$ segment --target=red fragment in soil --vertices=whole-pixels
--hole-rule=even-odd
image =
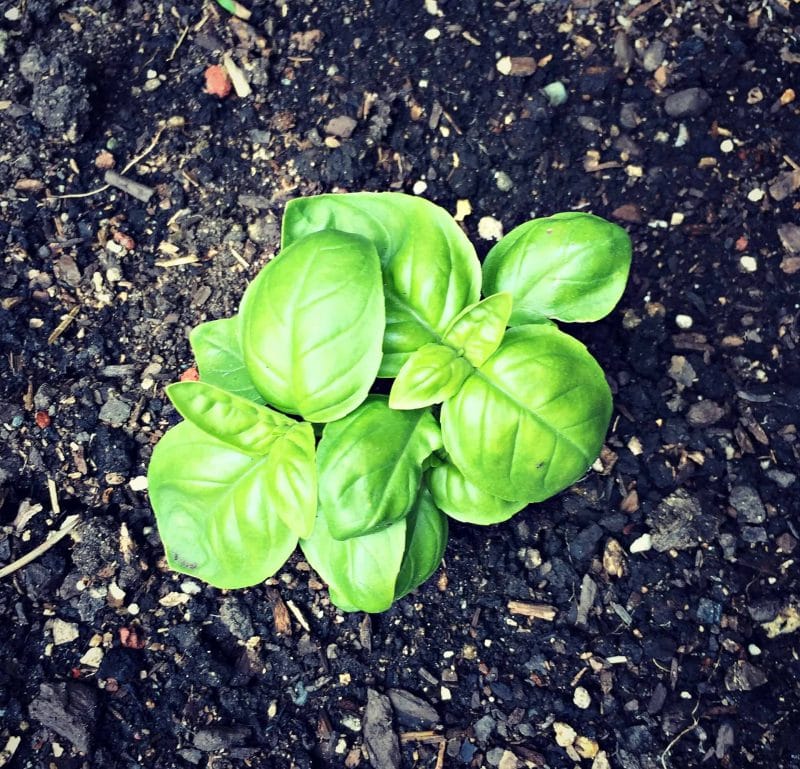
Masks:
[[[748,238],[744,236],[740,236],[736,241],[735,246],[736,250],[740,252],[744,251],[747,249],[749,242]]]
[[[113,240],[117,243],[125,248],[126,250],[131,251],[135,249],[135,242],[132,237],[121,231],[118,230],[113,233]]]
[[[71,667],[70,674],[71,678],[76,679],[80,679],[82,675],[81,669],[77,667],[73,667],[72,669]]]
[[[35,417],[35,421],[38,427],[43,429],[49,426],[51,421],[50,417],[46,411],[41,410],[36,412]]]
[[[199,373],[196,367],[190,367],[181,374],[179,378],[180,382],[191,381],[199,381]]]
[[[121,645],[126,648],[137,649],[142,649],[145,647],[146,643],[145,639],[141,636],[138,629],[134,627],[121,627],[119,630],[119,634]]]
[[[211,65],[204,71],[206,81],[205,92],[221,99],[227,97],[230,93],[232,88],[232,84],[227,72],[222,66],[216,65]]]

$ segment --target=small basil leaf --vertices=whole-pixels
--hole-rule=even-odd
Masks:
[[[148,470],[149,495],[170,568],[194,576],[220,588],[233,589],[255,585],[274,575],[291,555],[298,539],[271,509],[271,491],[264,469],[266,458],[244,453],[204,432],[189,422],[182,422],[168,431],[155,447]]]
[[[513,309],[510,320],[512,326],[526,323],[543,316],[564,321],[595,321],[607,315],[617,303],[623,294],[630,266],[632,252],[630,239],[623,228],[596,216],[579,212],[565,212],[545,218],[531,220],[515,228],[491,249],[483,264],[484,292],[509,291],[513,296]]]
[[[426,343],[439,341],[449,322],[466,306],[478,300],[480,291],[480,266],[473,247],[454,219],[443,209],[424,199],[399,193],[359,193],[323,195],[292,200],[287,204],[282,226],[282,242],[285,247],[311,232],[331,228],[363,235],[375,245],[381,259],[386,307],[386,326],[383,348],[384,355],[379,376],[394,377],[411,353]]]
[[[582,475],[598,455],[610,420],[612,404],[610,391],[601,368],[581,343],[550,325],[537,324],[518,327],[507,332],[502,344],[489,360],[467,380],[457,394],[442,405],[441,420],[444,445],[452,461],[470,482],[487,492],[503,499],[536,502],[544,500],[567,487]]]
[[[458,350],[463,351],[463,355],[474,367],[480,367],[500,345],[512,310],[512,299],[511,294],[504,292],[490,296],[483,300],[466,308],[453,320],[444,335],[444,342]]]
[[[384,611],[390,607],[394,599],[396,579],[404,553],[406,521],[402,520],[377,532],[341,541],[331,535],[324,515],[319,515],[311,536],[300,541],[300,546],[309,564],[329,586],[331,601],[343,611],[361,611],[376,613]]]
[[[432,469],[428,475],[428,482],[435,504],[449,516],[461,522],[482,525],[491,525],[505,521],[527,506],[527,502],[507,501],[482,490],[467,480],[457,467],[450,463],[444,463]]]
[[[422,487],[415,503],[406,520],[406,545],[395,588],[395,598],[401,598],[426,581],[437,569],[442,559],[447,544],[448,530],[447,518],[435,505],[429,491]]]
[[[272,506],[287,527],[300,537],[308,537],[312,532],[317,511],[317,471],[315,459],[315,439],[312,426],[306,422],[296,424],[274,442],[270,450],[265,469],[267,484],[270,490]]]
[[[167,385],[166,392],[180,414],[205,432],[248,454],[262,455],[268,452],[274,441],[298,422],[283,414],[217,387],[201,381],[187,381]]]
[[[251,377],[266,400],[282,410],[301,415],[308,421],[329,421],[343,417],[364,400],[380,366],[384,319],[384,306],[379,259],[374,247],[362,236],[334,231],[326,231],[312,234],[294,242],[264,267],[248,289],[241,309],[244,358]]]
[[[423,460],[442,444],[438,423],[429,410],[399,411],[391,409],[385,396],[371,396],[356,411],[341,420],[327,424],[318,447],[319,483],[319,502],[332,536],[339,540],[361,536],[388,526],[405,517],[415,500],[420,486]]]
[[[467,377],[471,374],[473,367],[451,347],[433,343],[429,343],[415,351],[402,366],[391,388],[389,400],[389,406],[394,409],[417,409],[439,403],[455,394]]]
[[[258,403],[264,403],[264,399],[257,390],[250,377],[244,364],[239,337],[239,317],[233,317],[203,323],[195,327],[188,336],[197,364],[200,377],[202,381]]]

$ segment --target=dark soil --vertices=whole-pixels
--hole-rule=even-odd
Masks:
[[[800,578],[798,574],[800,421],[800,126],[798,104],[800,6],[791,0],[427,1],[254,2],[251,24],[235,23],[216,4],[167,0],[1,0],[0,16],[0,568],[25,554],[75,513],[81,524],[56,546],[0,583],[0,766],[39,767],[474,767],[771,767],[800,768]],[[330,605],[325,588],[297,555],[269,585],[226,594],[166,570],[143,479],[153,444],[177,418],[162,389],[193,364],[186,335],[199,321],[232,315],[244,287],[276,249],[282,205],[291,197],[335,190],[422,190],[453,213],[458,199],[472,206],[463,224],[483,255],[492,243],[480,236],[492,216],[506,231],[532,216],[580,208],[623,222],[636,244],[632,277],[620,307],[601,323],[574,329],[609,373],[617,407],[603,456],[586,478],[562,495],[491,529],[454,525],[444,564],[432,581],[381,616],[342,615]],[[204,71],[228,53],[253,87],[251,96],[218,98],[204,92]],[[146,201],[102,184],[109,165],[153,191]],[[495,64],[503,56],[534,58],[534,74],[502,75]],[[560,80],[567,102],[554,106],[541,88]]]

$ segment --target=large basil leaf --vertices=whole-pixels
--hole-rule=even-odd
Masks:
[[[420,492],[415,503],[406,520],[406,545],[395,588],[395,598],[401,598],[426,581],[437,569],[442,559],[447,543],[448,529],[447,518],[435,505],[429,491],[423,487]]]
[[[276,573],[294,550],[298,539],[273,511],[270,485],[264,470],[267,459],[244,453],[208,434],[189,422],[183,422],[167,431],[155,447],[148,470],[149,495],[170,567],[177,571],[195,576],[219,588],[234,589],[258,584]]]
[[[398,411],[391,409],[385,396],[371,396],[356,411],[341,420],[327,424],[318,447],[319,485],[319,503],[332,536],[339,540],[360,536],[386,527],[405,517],[416,499],[422,477],[422,463],[431,453],[442,445],[439,427],[430,410]]]
[[[456,466],[448,462],[430,469],[427,479],[435,504],[449,516],[461,522],[482,525],[490,525],[500,523],[509,519],[528,504],[524,501],[507,501],[482,490],[466,479]]]
[[[564,321],[595,321],[607,315],[619,301],[624,290],[630,266],[632,252],[630,239],[623,228],[596,216],[579,212],[565,212],[545,218],[531,220],[513,229],[490,250],[483,264],[483,286],[485,294],[508,290],[514,298],[510,326],[524,324],[543,316]]]
[[[394,409],[420,409],[441,402],[455,394],[466,379],[472,372],[473,366],[452,347],[434,343],[429,343],[415,351],[402,366],[391,388],[389,402],[390,407]]]
[[[342,417],[354,409],[366,396],[380,367],[384,317],[380,265],[377,253],[369,241],[357,235],[334,231],[316,232],[295,241],[264,267],[248,289],[241,310],[241,331],[245,362],[254,383],[268,402],[287,412],[301,415],[309,421],[331,421]]]
[[[468,307],[454,319],[446,330],[444,336],[444,342],[462,353],[465,358],[474,366],[479,367],[488,359],[501,343],[512,309],[512,296],[508,293],[499,293],[488,297],[479,302]]]
[[[300,537],[308,537],[312,532],[317,511],[317,470],[315,458],[315,437],[311,423],[303,422],[295,425],[275,441],[270,450],[265,469],[272,507],[288,527]]]
[[[239,336],[239,317],[235,317],[206,322],[197,326],[190,332],[189,339],[197,364],[200,377],[202,381],[258,403],[264,403],[264,399],[254,385],[244,364]]]
[[[300,546],[310,565],[328,585],[331,601],[343,611],[361,611],[376,613],[384,611],[390,607],[395,597],[395,587],[404,551],[406,522],[402,520],[380,531],[342,541],[331,536],[324,514],[319,515],[310,538],[300,540]]]
[[[598,455],[609,423],[612,406],[610,391],[601,368],[581,343],[550,325],[536,324],[510,329],[495,354],[464,383],[458,393],[444,403],[441,413],[442,433],[445,447],[453,462],[469,481],[483,490],[503,499],[536,502],[547,498],[567,487],[582,475]]]
[[[219,388],[201,381],[172,383],[166,387],[167,394],[181,415],[205,432],[248,454],[261,455],[267,453],[276,439],[298,422],[285,415]]]
[[[480,266],[473,247],[454,219],[443,209],[424,199],[399,193],[359,193],[323,195],[292,200],[287,204],[282,226],[282,240],[284,248],[311,232],[330,228],[363,235],[375,245],[381,259],[386,307],[386,328],[383,346],[384,355],[379,374],[382,378],[395,376],[411,353],[426,343],[439,341],[449,322],[466,306],[478,300],[480,289]]]

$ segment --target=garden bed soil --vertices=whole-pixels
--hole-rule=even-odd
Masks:
[[[3,0],[0,4],[0,477],[0,568],[16,560],[77,514],[80,523],[57,545],[0,581],[0,765],[24,767],[501,767],[782,767],[800,767],[800,582],[798,578],[800,374],[800,173],[798,4],[789,0],[504,2],[465,0],[253,3],[250,23],[236,21],[213,3]],[[632,276],[619,308],[600,323],[572,328],[606,369],[615,397],[615,413],[602,456],[585,478],[548,503],[529,507],[508,523],[484,529],[454,523],[443,566],[427,584],[382,615],[343,614],[331,607],[325,587],[298,555],[268,584],[227,594],[167,570],[143,481],[153,444],[177,418],[162,389],[193,365],[186,334],[197,322],[233,315],[245,284],[276,251],[283,205],[295,196],[364,189],[420,193],[455,213],[483,256],[499,231],[560,210],[587,210],[624,224],[635,243]],[[238,67],[252,92],[221,97],[204,92],[206,70],[227,57]]]

